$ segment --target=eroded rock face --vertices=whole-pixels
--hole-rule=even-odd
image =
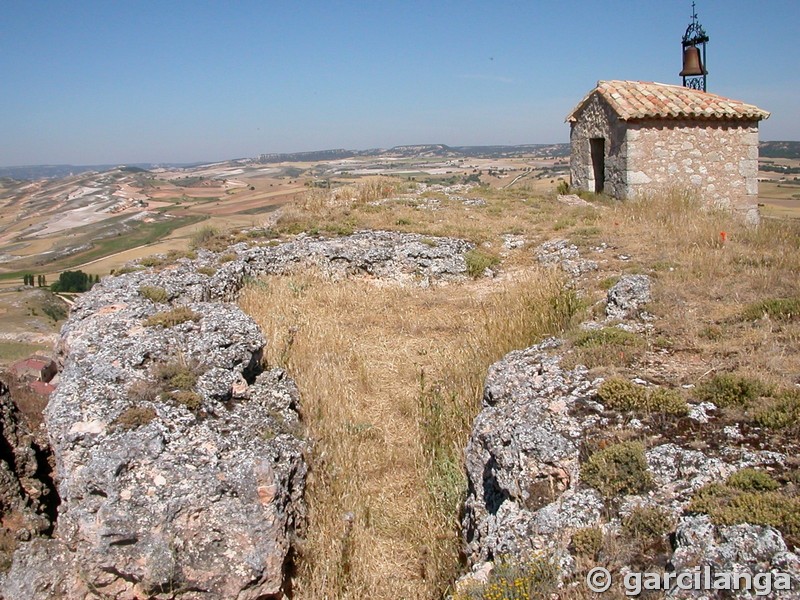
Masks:
[[[476,419],[466,451],[466,466],[469,486],[462,525],[468,558],[475,563],[506,554],[525,556],[532,551],[559,546],[558,535],[570,529],[595,524],[603,504],[593,490],[578,491],[580,424],[568,412],[577,402],[591,397],[595,390],[583,367],[568,371],[560,366],[560,357],[550,353],[561,345],[557,340],[549,340],[525,350],[512,352],[489,369],[484,389],[484,409]]]
[[[769,595],[765,585],[755,585],[749,596],[741,593],[741,597],[796,598],[800,583],[800,558],[788,549],[780,533],[775,528],[747,524],[718,527],[712,524],[707,514],[683,517],[677,526],[675,535],[676,547],[672,557],[672,567],[676,573],[703,572],[706,567],[710,567],[712,573],[746,573],[752,580],[760,573],[763,578],[778,573],[783,573],[791,588],[775,589]],[[706,597],[705,593],[701,591],[675,589],[667,596],[671,598],[695,598]]]
[[[511,352],[489,369],[484,388],[484,407],[476,419],[465,453],[468,487],[462,526],[465,553],[473,571],[464,578],[463,586],[485,579],[493,561],[501,557],[524,562],[543,551],[556,559],[567,576],[576,564],[569,551],[572,534],[580,528],[600,526],[609,531],[619,531],[620,518],[639,506],[656,507],[679,522],[673,536],[677,543],[669,568],[677,573],[694,570],[709,565],[720,571],[744,570],[753,575],[773,571],[790,572],[797,591],[800,560],[788,547],[777,529],[752,525],[714,527],[707,516],[690,515],[686,511],[694,493],[707,483],[722,482],[740,468],[782,466],[788,457],[776,452],[731,446],[718,449],[716,456],[668,442],[651,447],[644,453],[654,486],[643,493],[607,500],[580,479],[579,457],[581,445],[599,431],[630,428],[632,423],[600,405],[596,393],[601,380],[590,380],[584,367],[569,369],[562,366],[564,351],[561,341],[552,339],[524,350]],[[794,598],[792,592],[769,597]],[[715,597],[682,595],[677,597]],[[609,519],[617,510],[619,516]]]
[[[34,536],[44,534],[52,528],[53,511],[58,501],[50,474],[51,468],[48,462],[49,450],[39,437],[29,429],[12,399],[8,387],[0,380],[0,514],[3,518],[3,535],[24,541]],[[2,556],[3,560],[10,557]]]
[[[607,296],[606,314],[609,319],[624,319],[637,316],[641,308],[651,300],[651,279],[646,275],[623,275],[609,290]]]
[[[66,360],[59,385],[47,406],[46,422],[56,461],[58,488],[61,499],[56,537],[20,548],[3,590],[6,598],[80,597],[93,589],[114,598],[161,597],[258,598],[280,597],[284,586],[284,565],[290,550],[290,537],[303,518],[302,494],[306,469],[302,456],[302,444],[291,432],[298,400],[296,387],[281,371],[257,375],[264,340],[256,324],[235,306],[217,303],[189,303],[196,317],[171,327],[144,325],[145,318],[168,306],[155,304],[130,287],[126,298],[117,288],[108,296],[102,285],[83,297],[62,332],[62,347]],[[61,570],[31,578],[28,567],[42,552],[57,557]],[[190,380],[162,380],[173,371]],[[178,393],[192,394],[193,405]]]

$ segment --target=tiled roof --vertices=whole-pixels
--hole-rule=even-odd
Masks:
[[[649,82],[629,81],[599,81],[596,87],[575,107],[566,120],[575,122],[577,114],[596,92],[611,106],[621,120],[652,119],[753,120],[768,119],[770,113],[750,104],[713,94],[675,85]]]

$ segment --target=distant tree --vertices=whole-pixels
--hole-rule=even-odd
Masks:
[[[77,271],[65,271],[59,275],[59,281],[51,284],[51,290],[55,292],[83,292],[91,287],[90,276],[79,270]]]

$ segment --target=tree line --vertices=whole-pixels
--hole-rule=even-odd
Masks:
[[[58,281],[53,283],[48,286],[45,275],[36,275],[29,273],[23,275],[23,284],[27,286],[44,288],[47,287],[54,292],[80,293],[88,290],[100,281],[100,276],[85,273],[80,270],[76,271],[67,271],[60,273]]]

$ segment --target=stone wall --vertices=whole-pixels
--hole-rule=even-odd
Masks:
[[[626,151],[625,123],[621,122],[607,103],[595,93],[583,108],[577,120],[571,124],[571,156],[570,160],[571,184],[574,188],[595,191],[595,181],[592,164],[590,138],[602,138],[606,139],[605,152],[605,181],[604,192],[614,197],[623,198],[627,192],[625,179],[626,169]]]
[[[705,201],[726,208],[734,208],[747,211],[756,208],[758,191],[758,127],[756,121],[670,121],[661,120],[630,123],[626,134],[627,148],[627,170],[624,175],[627,185],[626,197],[679,185],[696,189]]]

